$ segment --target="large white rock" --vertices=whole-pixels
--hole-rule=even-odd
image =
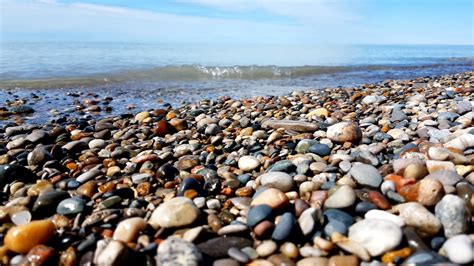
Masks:
[[[259,160],[256,157],[252,156],[242,156],[238,161],[238,165],[241,170],[246,171],[251,171],[257,168],[260,164]]]
[[[457,235],[450,238],[444,243],[442,248],[448,257],[451,262],[459,264],[468,264],[474,262],[474,247],[472,242],[468,235]]]
[[[399,245],[402,239],[402,231],[399,226],[392,222],[386,220],[376,219],[365,219],[356,223],[349,228],[349,234],[348,238],[359,243],[367,249],[371,256],[375,257],[393,249]]]

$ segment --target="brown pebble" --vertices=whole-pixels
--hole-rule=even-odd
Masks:
[[[357,257],[352,255],[347,256],[341,255],[336,255],[334,256],[333,256],[329,259],[328,266],[358,266],[359,264],[359,262]]]
[[[391,208],[391,204],[389,202],[380,192],[372,190],[373,191],[369,191],[368,195],[370,203],[371,202],[379,208],[379,209],[386,210]]]
[[[254,227],[253,231],[258,239],[265,239],[271,235],[275,226],[275,224],[269,221],[262,221]]]
[[[38,245],[34,247],[33,247],[23,259],[20,263],[19,265],[47,265],[51,264],[52,266],[53,262],[52,259],[54,258],[55,254],[55,249],[44,245]]]

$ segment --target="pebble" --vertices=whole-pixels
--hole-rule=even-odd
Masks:
[[[185,197],[176,197],[165,202],[158,206],[152,214],[148,222],[150,224],[155,227],[159,226],[165,228],[180,227],[189,225],[193,223],[199,216],[200,212],[198,208],[194,205],[193,201]]]
[[[468,264],[474,262],[474,248],[472,239],[469,236],[462,234],[456,235],[450,238],[443,244],[442,248],[452,263],[463,264]]]
[[[256,250],[258,255],[263,258],[267,257],[275,252],[278,247],[276,243],[274,241],[270,240],[265,240],[258,246],[257,246]]]
[[[319,209],[312,207],[304,210],[301,214],[298,219],[298,223],[300,228],[303,235],[309,235],[313,230],[316,226],[318,217],[320,215],[319,213]]]
[[[397,247],[400,243],[402,239],[402,232],[399,226],[392,222],[379,219],[365,219],[356,223],[349,228],[349,239],[357,242],[364,246],[370,254],[372,256],[378,256]]]
[[[400,217],[405,221],[406,225],[414,227],[419,234],[423,237],[432,236],[437,234],[441,229],[441,224],[437,217],[423,206],[422,204],[414,202],[398,204],[397,208],[400,213]]]
[[[453,195],[448,194],[443,197],[435,207],[435,214],[441,223],[443,227],[445,236],[449,238],[458,234],[462,234],[468,231],[469,223],[469,216],[467,208],[465,203],[460,197]]]
[[[159,245],[157,250],[156,263],[158,265],[186,265],[195,266],[200,265],[203,258],[201,252],[197,249],[195,245],[184,240],[176,237],[170,236]]]
[[[354,164],[349,172],[350,174],[360,185],[375,188],[379,187],[382,182],[382,177],[378,170],[374,167],[372,165],[362,164]]]
[[[355,202],[356,198],[356,195],[354,191],[350,186],[344,185],[336,189],[329,197],[325,202],[324,205],[325,208],[344,208],[352,206]]]
[[[261,204],[263,205],[257,205],[253,207],[251,207],[247,215],[247,224],[250,228],[255,226],[259,223],[270,218],[273,214],[272,209],[269,205]]]
[[[59,214],[64,215],[72,215],[83,212],[85,207],[85,202],[84,200],[80,198],[75,197],[73,198],[66,199],[60,202],[57,206],[56,212]]]
[[[256,157],[250,156],[242,156],[238,161],[238,163],[239,169],[244,170],[242,171],[249,172],[255,170],[256,168],[260,166],[260,162]]]
[[[146,228],[146,222],[143,218],[139,217],[132,217],[134,218],[129,218],[122,221],[118,224],[116,229],[115,230],[113,235],[113,239],[118,240],[119,240],[126,243],[133,242],[138,237],[138,233]]]
[[[34,246],[45,243],[52,238],[55,232],[55,227],[53,223],[49,220],[36,220],[24,225],[16,226],[9,229],[4,239],[4,243],[9,250],[19,253],[26,253],[31,250]]]
[[[234,247],[231,247],[228,251],[228,255],[232,258],[241,263],[247,263],[250,259],[247,255],[247,254],[238,249]]]
[[[257,205],[262,205],[262,204],[270,206],[273,210],[281,209],[289,204],[289,199],[286,194],[279,190],[274,188],[268,188],[270,189],[266,189],[253,199],[251,203],[252,206]]]
[[[367,219],[379,219],[388,221],[392,222],[398,226],[402,228],[405,224],[404,218],[390,213],[386,211],[380,210],[374,209],[376,210],[370,210],[366,213],[365,214],[364,218]]]
[[[295,216],[291,213],[287,212],[282,215],[280,220],[276,226],[273,232],[272,237],[275,241],[282,241],[289,237],[292,234],[296,224]]]
[[[264,186],[269,186],[280,190],[283,192],[287,192],[291,190],[294,186],[294,182],[292,177],[286,173],[284,172],[274,171],[276,172],[271,172],[263,174],[264,175],[259,176],[261,184]]]
[[[362,133],[361,129],[357,126],[357,124],[350,122],[342,122],[335,124],[327,128],[327,137],[332,141],[339,143],[349,142],[353,142],[354,143],[359,141],[362,137]]]

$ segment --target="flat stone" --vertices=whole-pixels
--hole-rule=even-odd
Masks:
[[[400,215],[400,216],[408,226],[414,227],[419,234],[423,237],[436,235],[441,229],[441,224],[438,218],[424,207],[423,205],[413,202],[396,205]]]
[[[233,247],[240,249],[245,247],[252,246],[253,241],[247,238],[232,236],[228,236],[222,237],[213,238],[196,246],[202,253],[207,255],[213,258],[222,258],[227,256],[227,253],[230,248]]]
[[[282,128],[286,130],[300,132],[310,132],[310,133],[314,132],[319,129],[319,125],[320,124],[301,121],[291,120],[280,120],[270,119],[263,122],[262,125],[263,128],[270,128],[277,129]]]
[[[382,182],[382,177],[378,170],[374,167],[372,165],[364,164],[354,164],[349,172],[350,174],[360,185],[374,188],[378,188]]]
[[[309,147],[307,151],[310,153],[313,153],[317,155],[322,157],[327,156],[331,153],[331,150],[328,145],[324,144],[314,144]]]
[[[155,227],[159,226],[165,228],[169,228],[186,226],[192,224],[199,216],[200,212],[198,208],[194,205],[193,201],[185,197],[177,197],[164,202],[155,209],[150,218],[149,223]]]
[[[448,170],[440,170],[426,176],[425,179],[433,179],[437,180],[443,184],[444,185],[453,186],[455,185],[462,180],[463,180],[463,177],[459,175],[456,171]]]
[[[269,186],[280,190],[283,192],[287,192],[291,190],[294,186],[294,182],[292,177],[286,173],[285,172],[281,172],[275,171],[277,172],[272,172],[266,173],[260,176],[260,183],[265,186]]]
[[[344,208],[352,206],[355,202],[356,198],[356,196],[355,192],[350,186],[344,185],[340,187],[334,192],[334,193],[330,195],[328,199],[325,201],[324,206],[326,208]]]
[[[170,236],[158,246],[156,260],[156,264],[165,266],[178,265],[184,265],[197,266],[201,264],[202,258],[202,254],[195,245],[180,238]]]
[[[464,200],[459,197],[454,195],[448,194],[443,197],[438,203],[435,207],[435,215],[440,221],[443,226],[445,236],[449,238],[455,235],[466,233],[469,227],[469,214]]]
[[[402,232],[399,226],[392,222],[378,219],[364,219],[351,226],[349,229],[349,239],[357,242],[363,245],[372,256],[378,256],[386,252],[391,250],[399,245],[402,239]]]

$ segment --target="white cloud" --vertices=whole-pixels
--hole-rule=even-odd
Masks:
[[[216,8],[227,11],[242,12],[257,10],[262,10],[272,14],[289,17],[296,18],[306,22],[310,21],[327,22],[348,21],[360,19],[359,8],[367,0],[360,0],[356,1],[350,0],[294,0],[290,1],[286,0],[179,0],[177,1]]]
[[[0,30],[0,38],[5,39],[77,40],[144,41],[206,42],[222,42],[279,43],[320,42],[323,38],[325,42],[344,42],[339,35],[328,38],[338,25],[331,23],[303,23],[296,20],[292,23],[288,24],[269,22],[258,22],[244,19],[229,19],[182,15],[128,8],[102,5],[79,2],[66,4],[51,0],[0,0],[1,7]],[[315,16],[319,19],[333,15],[322,6],[318,12],[312,12],[318,5],[312,4],[306,0],[296,0],[298,4],[294,4],[292,9],[282,1],[273,2],[262,0],[256,0],[256,7],[249,1],[237,2],[232,0],[218,8],[245,10],[263,8],[269,12],[285,16],[296,16],[300,18]],[[199,0],[199,4],[203,4],[216,6],[221,4],[213,0]],[[303,3],[311,5],[311,10],[303,11]],[[344,31],[346,27],[338,27]]]

